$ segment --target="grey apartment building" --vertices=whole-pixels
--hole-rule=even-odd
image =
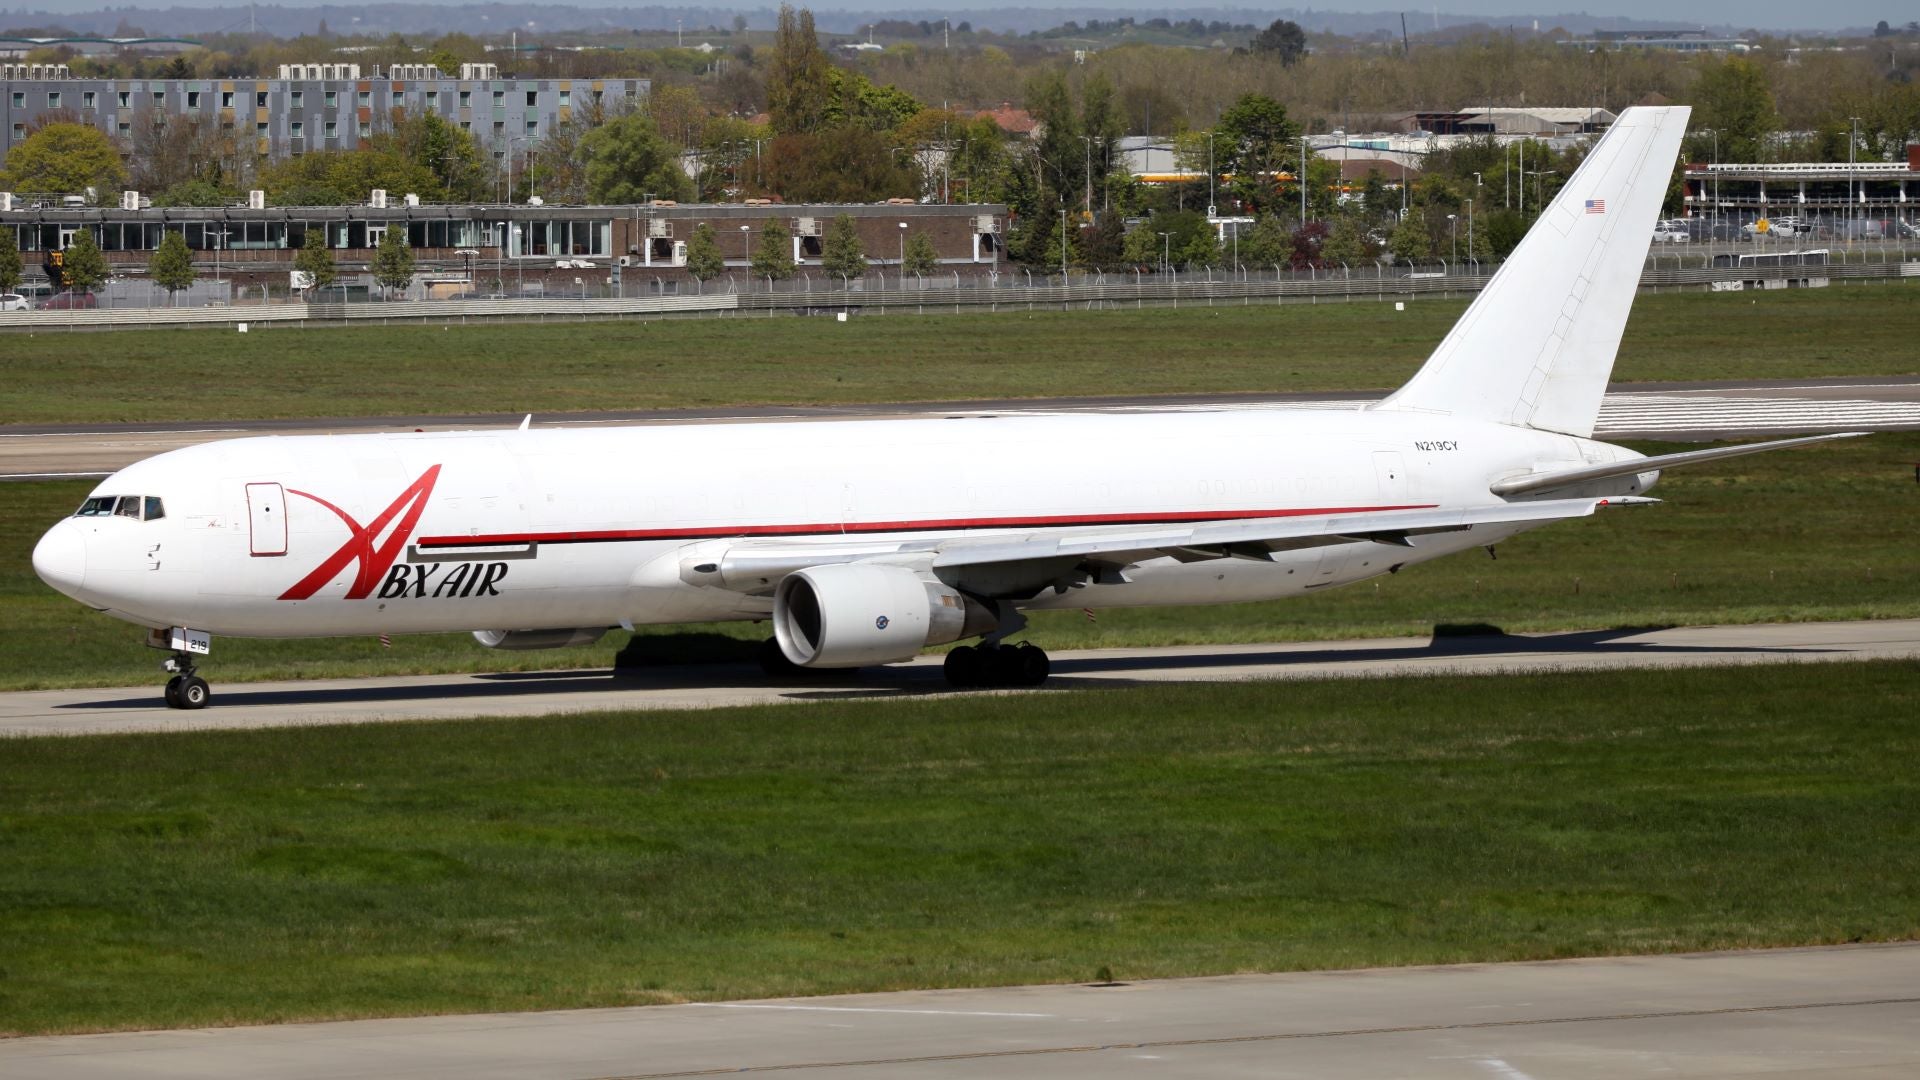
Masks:
[[[455,78],[429,65],[401,65],[367,78],[352,64],[285,64],[275,78],[157,80],[72,78],[61,65],[0,64],[0,129],[6,133],[0,159],[42,121],[54,117],[79,120],[123,140],[157,116],[194,117],[253,136],[255,153],[273,161],[318,150],[349,150],[386,125],[393,112],[432,112],[472,133],[481,146],[503,156],[518,142],[532,143],[592,104],[635,103],[651,89],[648,79],[501,79],[492,64],[466,64]]]

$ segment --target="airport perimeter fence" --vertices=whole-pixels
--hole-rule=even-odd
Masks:
[[[206,306],[102,307],[97,309],[0,312],[0,329],[101,329],[179,325],[230,325],[242,331],[272,326],[417,321],[449,323],[503,319],[564,321],[711,316],[848,315],[982,311],[1385,301],[1472,295],[1484,286],[1498,267],[1467,262],[1463,265],[1369,265],[1304,271],[1203,269],[1162,274],[1142,271],[1042,273],[1018,270],[968,277],[951,272],[919,277],[877,272],[831,283],[816,275],[749,284],[738,277],[707,282],[704,291],[628,297],[529,297],[506,299],[416,300],[359,302],[259,301]],[[1644,291],[1768,288],[1827,282],[1920,280],[1920,259],[1859,258],[1816,265],[1769,267],[1714,266],[1711,256],[1659,254],[1649,259],[1639,282]]]

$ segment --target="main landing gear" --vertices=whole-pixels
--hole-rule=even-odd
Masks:
[[[196,674],[191,653],[177,652],[162,664],[164,669],[175,673],[165,686],[164,697],[169,708],[195,710],[205,707],[210,697],[210,685]]]
[[[948,683],[957,688],[1032,687],[1042,685],[1050,671],[1050,661],[1044,650],[1029,643],[1011,644],[985,643],[978,646],[961,645],[949,651],[944,662],[944,673]]]

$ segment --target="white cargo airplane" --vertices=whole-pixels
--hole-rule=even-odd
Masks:
[[[1590,438],[1688,116],[1686,108],[1633,108],[1622,115],[1411,382],[1368,410],[1002,416],[861,421],[251,438],[211,443],[159,455],[119,471],[37,544],[32,561],[41,579],[81,603],[149,628],[149,644],[173,650],[167,704],[199,709],[210,692],[193,667],[213,636],[303,637],[472,630],[490,648],[538,648],[590,642],[615,625],[772,619],[769,662],[836,669],[909,660],[924,647],[984,635],[984,643],[949,651],[945,671],[956,685],[1035,685],[1047,675],[1044,651],[1001,643],[1024,626],[1024,610],[1211,603],[1279,598],[1358,581],[1642,497],[1663,468],[1811,441],[1804,438],[1648,458]]]

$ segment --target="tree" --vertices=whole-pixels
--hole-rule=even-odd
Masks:
[[[767,148],[764,164],[765,185],[791,203],[857,203],[878,201],[891,197],[915,197],[918,188],[913,169],[889,145],[885,135],[857,127],[842,127],[801,135],[785,135],[775,138]]]
[[[701,222],[696,227],[689,242],[685,267],[688,273],[698,281],[703,283],[720,275],[724,270],[724,257],[719,247],[714,229],[708,222]]]
[[[1267,213],[1259,216],[1252,230],[1240,239],[1240,255],[1242,263],[1249,266],[1277,266],[1289,259],[1292,248],[1292,238],[1277,213]]]
[[[1303,28],[1295,22],[1284,19],[1277,19],[1252,39],[1250,47],[1254,53],[1277,58],[1283,66],[1291,66],[1302,58],[1306,50],[1306,42]]]
[[[0,292],[12,293],[19,285],[24,275],[24,265],[18,246],[17,231],[9,227],[0,228]]]
[[[924,232],[913,232],[906,242],[904,269],[906,273],[924,277],[935,269],[938,261],[937,252],[931,238]]]
[[[90,291],[107,281],[110,275],[108,266],[91,229],[81,228],[64,252],[62,267],[64,282],[72,289],[78,291]]]
[[[6,155],[7,168],[0,171],[0,189],[25,193],[78,194],[93,188],[96,194],[123,190],[129,176],[121,155],[107,135],[93,126],[76,123],[54,123],[42,128],[14,146]]]
[[[769,218],[760,230],[758,242],[752,254],[750,268],[754,277],[784,280],[791,277],[795,272],[790,231],[778,220]]]
[[[778,134],[811,133],[826,125],[827,114],[835,102],[831,63],[817,42],[811,10],[803,9],[796,13],[790,5],[784,4],[780,8],[773,55],[768,68],[767,97],[771,128]]]
[[[1297,139],[1300,133],[1299,125],[1290,120],[1284,106],[1270,97],[1249,92],[1222,113],[1214,135],[1214,158],[1217,171],[1233,176],[1230,188],[1248,210],[1258,213],[1276,209],[1282,198],[1274,176],[1281,171],[1298,171]]]
[[[152,197],[152,205],[156,207],[215,207],[228,205],[232,198],[231,194],[210,181],[193,179],[174,186]]]
[[[648,194],[678,200],[692,197],[692,182],[680,166],[678,156],[660,135],[653,119],[644,113],[636,112],[615,119],[580,138],[579,153],[586,164],[587,198],[600,205],[638,203]]]
[[[1416,206],[1411,208],[1388,237],[1388,248],[1396,261],[1405,260],[1417,262],[1432,256],[1431,237],[1424,209]]]
[[[855,222],[850,215],[840,214],[830,224],[823,245],[822,266],[826,273],[836,278],[849,278],[863,275],[867,268],[867,262]]]
[[[376,250],[372,268],[375,282],[387,291],[409,288],[414,275],[414,255],[405,242],[404,229],[389,227],[384,234]]]
[[[173,302],[177,292],[191,287],[196,278],[192,254],[187,246],[183,231],[166,230],[160,245],[149,260],[149,273],[153,281],[169,292],[169,304]]]
[[[1692,100],[1698,109],[1693,119],[1695,128],[1717,130],[1721,161],[1756,162],[1762,160],[1767,137],[1779,128],[1780,120],[1775,111],[1773,95],[1765,73],[1757,63],[1740,57],[1730,57],[1704,68],[1693,88]]]
[[[295,270],[305,275],[309,283],[309,288],[324,288],[332,284],[337,278],[337,271],[331,254],[325,243],[325,225],[317,227],[309,227],[306,231],[304,244],[295,257]]]
[[[1329,265],[1343,264],[1350,268],[1354,265],[1366,262],[1372,255],[1372,246],[1357,216],[1350,213],[1336,216],[1320,252]]]

